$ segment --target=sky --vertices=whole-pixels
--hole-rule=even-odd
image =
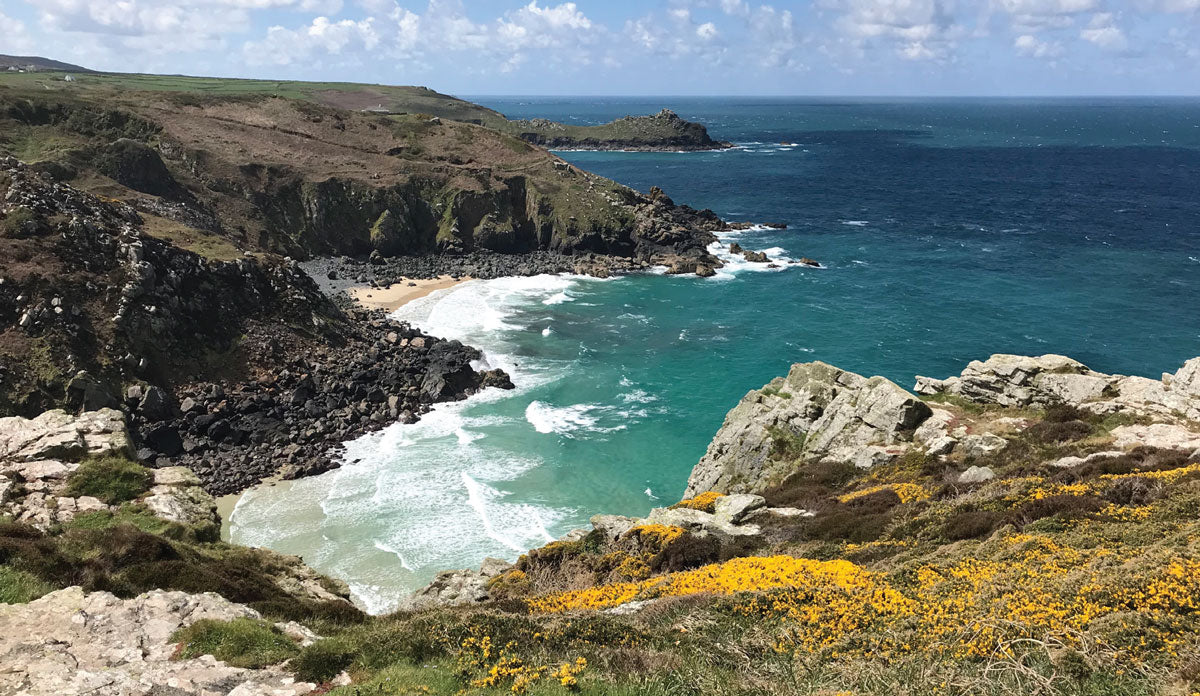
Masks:
[[[43,56],[108,71],[426,85],[442,92],[464,95],[864,95],[961,96],[970,95],[1200,95],[1200,0],[778,0],[768,3],[741,0],[580,0],[576,2],[481,0],[0,0],[0,53]]]

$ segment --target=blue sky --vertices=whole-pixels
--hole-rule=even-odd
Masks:
[[[775,0],[547,1],[457,0],[0,0],[0,53],[42,55],[102,70],[417,84],[455,94],[790,95],[981,95],[1200,94],[1200,0]]]

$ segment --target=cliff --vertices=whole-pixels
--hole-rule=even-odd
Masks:
[[[292,256],[460,254],[475,251],[521,254],[539,250],[571,255],[588,253],[673,266],[683,273],[721,264],[705,250],[725,224],[709,211],[696,211],[628,188],[576,168],[510,134],[489,127],[422,114],[388,114],[343,110],[302,100],[252,93],[234,96],[162,91],[110,91],[84,83],[59,90],[0,89],[0,148],[60,181],[134,205],[155,234],[219,257],[251,250]]]
[[[160,466],[184,464],[195,470],[212,493],[232,493],[275,473],[297,476],[329,469],[342,442],[396,420],[414,421],[435,402],[460,398],[488,386],[512,387],[503,372],[479,373],[470,366],[480,352],[372,316],[342,312],[294,262],[271,255],[244,255],[228,261],[205,257],[149,234],[147,219],[126,203],[102,199],[46,177],[15,160],[0,160],[0,255],[7,261],[0,270],[0,413],[31,416],[57,406],[72,409],[118,408],[129,412],[138,460]]]

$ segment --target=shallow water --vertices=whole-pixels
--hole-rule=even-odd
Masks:
[[[709,280],[649,274],[608,280],[550,276],[470,282],[416,301],[396,314],[432,333],[485,348],[490,364],[508,369],[519,388],[442,406],[413,426],[396,425],[348,445],[347,466],[323,476],[247,492],[232,517],[231,539],[303,555],[313,566],[349,581],[363,605],[381,612],[444,568],[475,567],[486,556],[510,558],[580,525],[597,512],[636,514],[679,499],[688,473],[735,401],[799,361],[822,360],[911,386],[915,374],[944,377],[993,352],[1070,354],[1099,370],[1155,377],[1200,353],[1200,116],[1200,102],[1183,100],[892,102],[790,102],[778,100],[481,100],[509,115],[601,120],[670,106],[684,117],[707,122],[714,136],[741,143],[738,150],[710,153],[562,153],[571,162],[640,189],[659,184],[677,201],[711,209],[731,220],[788,221],[788,231],[754,229],[726,237],[779,258],[816,257],[825,269],[791,266],[776,271],[737,261]]]

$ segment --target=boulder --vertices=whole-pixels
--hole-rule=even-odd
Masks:
[[[995,475],[994,471],[989,467],[971,466],[966,470],[959,474],[957,481],[962,484],[969,484],[982,483],[994,479]]]
[[[985,456],[999,451],[1005,448],[1009,442],[1003,438],[990,433],[969,435],[961,439],[959,445],[960,451],[967,457],[974,457]]]
[[[865,467],[893,458],[903,451],[903,444],[912,439],[914,431],[933,414],[928,405],[883,377],[866,378],[821,362],[794,364],[786,377],[774,380],[763,389],[752,391],[730,412],[689,479],[686,496],[712,490],[727,493],[758,493],[783,478],[795,468],[795,459],[817,461],[825,459],[851,461]],[[781,447],[794,456],[788,457],[780,455]]]
[[[1167,449],[1190,451],[1200,448],[1200,434],[1180,425],[1157,423],[1148,425],[1130,425],[1117,427],[1112,432],[1116,446],[1123,449],[1129,449],[1139,446],[1143,446]]]
[[[619,538],[637,523],[638,519],[617,515],[599,514],[591,517],[590,522],[595,530],[601,533],[604,537],[606,541],[611,541]]]
[[[138,411],[143,417],[152,422],[166,420],[172,417],[177,407],[169,395],[162,389],[156,386],[148,386],[138,405]]]
[[[167,467],[154,471],[154,484],[143,503],[151,512],[162,519],[190,526],[205,528],[220,527],[220,521],[217,511],[215,499],[202,488],[200,478],[190,470],[184,467]]]
[[[79,459],[86,455],[101,454],[128,450],[129,442],[123,414],[113,409],[106,408],[73,416],[60,409],[46,411],[32,419],[17,417],[0,418],[0,460],[25,461],[52,459]]]

